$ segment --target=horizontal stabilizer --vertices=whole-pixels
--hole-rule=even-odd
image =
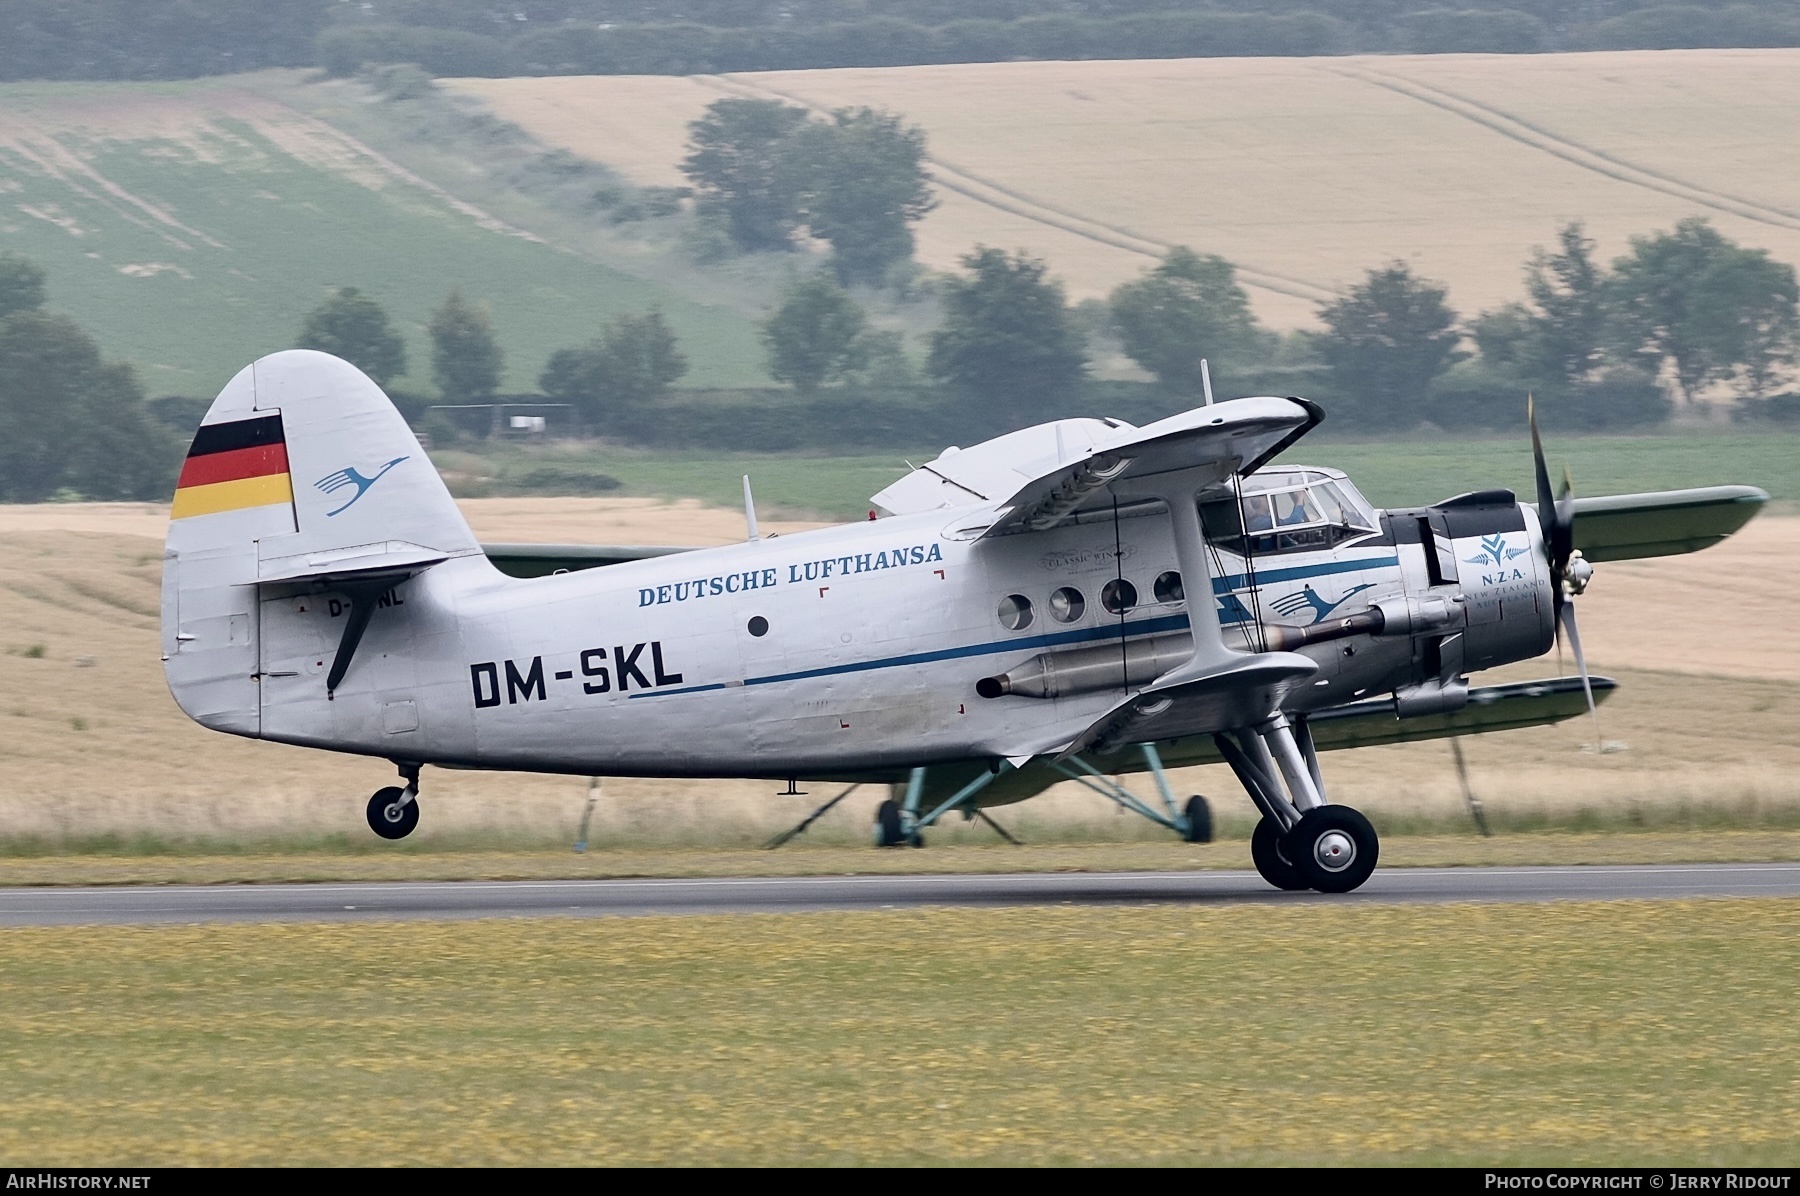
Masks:
[[[1769,499],[1769,494],[1753,486],[1731,485],[1647,493],[1583,498],[1574,500],[1574,545],[1589,561],[1602,562],[1695,552],[1714,545],[1745,526]]]
[[[339,580],[389,575],[402,576],[412,574],[448,559],[446,553],[400,541],[386,541],[372,544],[263,560],[258,563],[258,582],[270,583],[309,580]]]
[[[576,571],[677,554],[694,550],[688,547],[668,546],[627,546],[497,543],[485,543],[480,546],[491,562],[503,573],[516,578],[529,578]]]

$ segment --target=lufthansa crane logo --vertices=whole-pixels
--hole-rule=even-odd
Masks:
[[[357,502],[386,472],[409,458],[403,456],[386,462],[372,477],[365,476],[353,467],[347,467],[328,475],[314,483],[316,489],[327,495],[335,493],[346,487],[355,487],[355,492],[347,501],[337,508],[326,513],[328,517],[341,513]]]

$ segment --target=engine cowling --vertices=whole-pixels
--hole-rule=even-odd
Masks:
[[[1409,611],[1419,616],[1415,640],[1413,684],[1417,703],[1449,702],[1462,674],[1542,655],[1554,640],[1553,591],[1536,512],[1506,490],[1489,490],[1458,496],[1430,507],[1386,512],[1387,525],[1396,543]],[[1447,606],[1456,608],[1456,616],[1433,627],[1431,618]]]

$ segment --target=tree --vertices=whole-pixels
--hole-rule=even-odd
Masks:
[[[1446,304],[1447,289],[1415,277],[1406,263],[1397,261],[1384,268],[1373,270],[1344,296],[1319,308],[1327,332],[1311,336],[1314,348],[1330,370],[1337,391],[1364,421],[1374,424],[1405,428],[1426,418],[1433,379],[1458,359],[1456,313]]]
[[[451,403],[481,402],[490,399],[499,385],[504,356],[494,337],[490,318],[486,310],[465,300],[458,289],[453,289],[431,318],[429,332],[433,343],[432,376],[444,398]]]
[[[1006,415],[1034,416],[1044,408],[1054,408],[1071,398],[1084,377],[1086,359],[1061,284],[1045,279],[1046,263],[1023,255],[1011,256],[998,249],[980,246],[960,260],[972,277],[949,279],[943,294],[944,322],[932,336],[927,368],[930,374],[968,399],[995,405]]]
[[[1173,390],[1190,395],[1202,390],[1200,361],[1204,356],[1216,361],[1253,349],[1259,332],[1244,289],[1236,281],[1234,267],[1224,259],[1178,246],[1141,278],[1118,286],[1110,300],[1113,324],[1127,355]]]
[[[788,137],[806,121],[806,110],[769,100],[721,99],[708,106],[705,115],[689,125],[689,151],[680,168],[694,185],[702,210],[721,214],[731,241],[744,251],[792,249],[792,237],[801,222],[796,185],[788,155]]]
[[[832,244],[834,268],[841,283],[880,285],[890,267],[913,256],[914,239],[911,227],[935,206],[924,174],[925,136],[921,127],[904,125],[900,116],[864,107],[835,110],[830,124],[812,123],[794,132],[791,162],[800,190],[800,209],[810,233]]]
[[[616,422],[620,417],[640,412],[663,395],[687,372],[688,362],[678,348],[676,338],[659,309],[640,315],[623,315],[610,324],[588,346],[555,351],[539,380],[540,389],[555,400],[571,403],[591,425],[600,426]]]
[[[354,364],[378,384],[385,387],[391,379],[405,374],[407,369],[405,344],[402,337],[390,327],[387,314],[380,304],[352,287],[341,288],[305,316],[296,347],[330,353]]]
[[[789,288],[779,309],[762,326],[762,336],[769,355],[769,372],[776,380],[789,383],[803,394],[813,394],[821,385],[837,382],[863,369],[868,363],[870,348],[866,315],[850,296],[825,275],[814,275]]]
[[[41,307],[45,300],[45,273],[43,269],[27,259],[11,254],[0,254],[0,320],[20,311],[32,311]]]
[[[1743,390],[1759,397],[1784,370],[1792,367],[1800,334],[1795,273],[1791,266],[1773,261],[1764,251],[1743,249],[1713,229],[1703,217],[1680,221],[1672,232],[1631,239],[1632,252],[1616,260],[1608,292],[1614,342],[1622,356],[1639,359],[1653,373],[1669,368],[1684,402],[1693,402],[1698,390],[1736,378]]]
[[[172,491],[179,450],[146,409],[143,393],[129,364],[103,362],[95,341],[68,317],[21,309],[0,320],[0,501],[40,501],[64,489],[92,499],[164,499]]]
[[[1536,248],[1526,272],[1527,292],[1535,308],[1530,319],[1532,370],[1540,376],[1578,383],[1588,378],[1599,365],[1603,354],[1606,316],[1605,275],[1592,258],[1596,242],[1586,237],[1581,222],[1571,222],[1559,231],[1560,253],[1552,254]]]

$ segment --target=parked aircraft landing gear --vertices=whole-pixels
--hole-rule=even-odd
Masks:
[[[367,820],[372,830],[380,837],[391,840],[403,839],[415,829],[419,820],[419,805],[417,800],[419,767],[415,765],[401,765],[401,775],[408,782],[404,788],[390,786],[377,791],[369,800],[366,810]]]
[[[1184,840],[1191,843],[1209,843],[1213,841],[1214,835],[1213,822],[1209,804],[1203,795],[1191,795],[1184,808],[1185,824],[1181,834]]]
[[[877,808],[873,837],[875,847],[923,846],[923,837],[916,829],[908,833],[901,803],[890,799],[882,802]]]

